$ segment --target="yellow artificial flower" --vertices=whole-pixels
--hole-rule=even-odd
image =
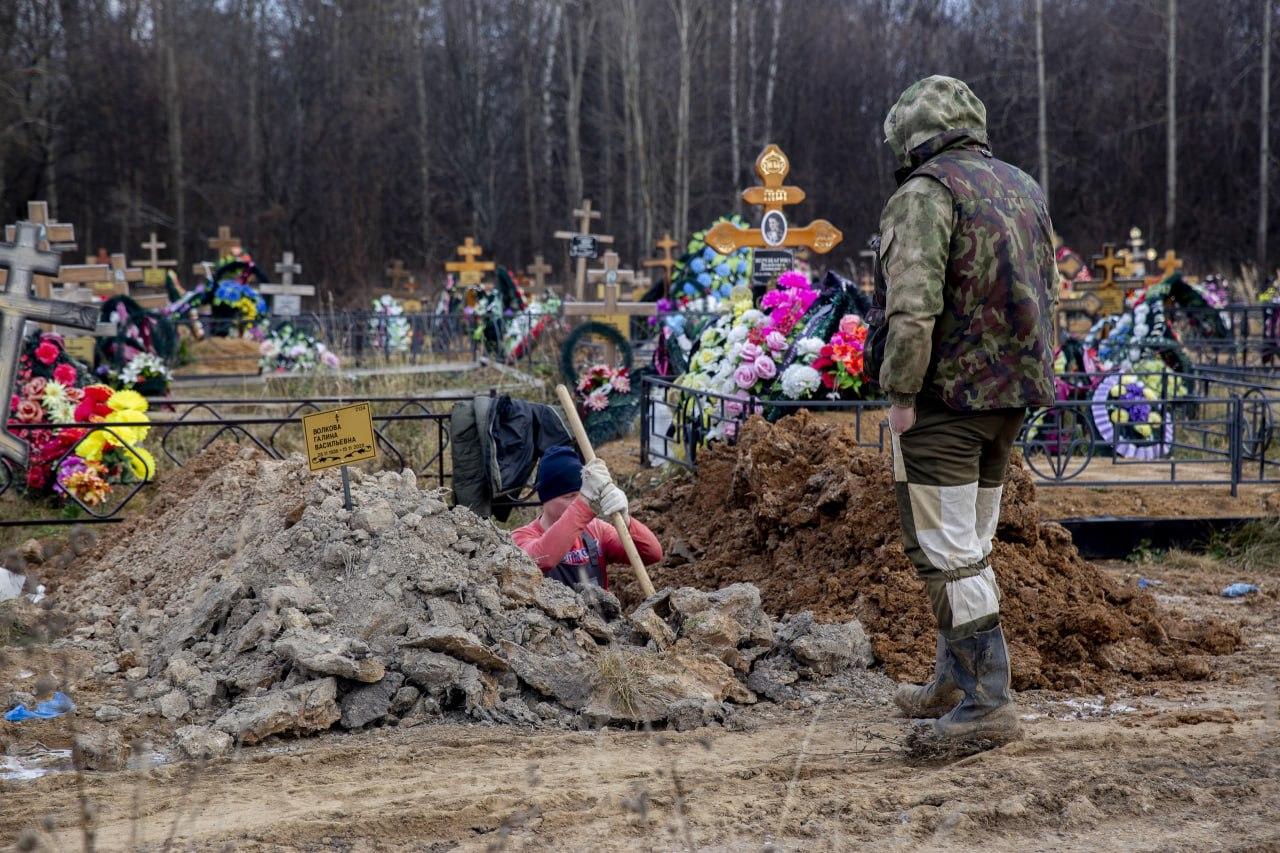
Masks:
[[[149,405],[147,400],[143,395],[133,389],[115,391],[107,401],[107,406],[115,412],[119,412],[127,410],[139,413],[147,412]]]
[[[130,424],[149,423],[149,419],[141,410],[125,410],[113,411],[104,418],[104,422],[108,424]],[[146,426],[113,426],[112,431],[123,441],[129,444],[136,444],[146,439],[150,428]]]
[[[730,295],[730,300],[735,318],[754,307],[754,299],[750,288],[743,284],[737,284],[732,289]]]
[[[114,437],[103,430],[95,429],[79,442],[75,450],[75,455],[89,462],[97,462],[101,460],[103,454],[108,447],[116,444]]]
[[[152,454],[147,450],[139,446],[131,445],[125,451],[128,463],[135,477],[145,482],[151,481],[156,476],[156,462]]]

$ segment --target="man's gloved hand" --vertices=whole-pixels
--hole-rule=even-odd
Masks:
[[[599,500],[597,512],[598,517],[611,520],[615,513],[621,513],[625,521],[629,522],[629,502],[627,497],[620,487],[611,483]]]
[[[598,457],[583,465],[582,474],[582,484],[580,493],[585,500],[595,508],[601,497],[609,487],[614,485],[611,475],[605,463]]]
[[[900,435],[910,429],[916,423],[916,411],[914,406],[902,406],[894,403],[891,407],[889,414],[889,428],[895,434]]]

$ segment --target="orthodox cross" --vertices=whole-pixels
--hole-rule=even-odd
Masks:
[[[661,268],[663,277],[663,296],[669,295],[672,272],[676,262],[672,256],[672,249],[678,245],[668,232],[664,232],[663,237],[655,242],[655,246],[662,252],[661,256],[644,260],[641,265],[646,268]]]
[[[296,316],[301,313],[301,300],[303,296],[315,296],[315,286],[294,283],[293,278],[295,274],[301,274],[302,267],[294,261],[294,255],[290,250],[282,254],[282,260],[274,266],[274,271],[282,277],[279,283],[265,283],[259,286],[259,293],[272,296],[272,312],[280,316]]]
[[[1168,249],[1160,260],[1158,265],[1163,274],[1162,278],[1167,278],[1171,276],[1176,272],[1182,269],[1183,265],[1182,259],[1178,258],[1174,250]]]
[[[706,242],[721,254],[727,255],[740,248],[775,249],[794,247],[808,247],[821,254],[827,253],[844,239],[842,233],[829,222],[820,219],[800,228],[790,228],[783,207],[799,204],[807,196],[800,187],[783,185],[790,170],[789,160],[777,145],[769,144],[756,159],[755,170],[763,184],[747,188],[741,195],[745,202],[762,208],[761,227],[754,229],[742,228],[729,222],[719,222],[707,233]]]
[[[534,277],[535,287],[535,294],[541,294],[545,293],[546,286],[545,277],[552,272],[553,268],[545,262],[543,255],[539,254],[535,256],[535,262],[526,267],[526,272]]]
[[[1127,275],[1131,269],[1125,259],[1117,254],[1114,244],[1104,244],[1104,255],[1094,258],[1093,264],[1104,272],[1100,280],[1072,282],[1072,291],[1083,292],[1080,298],[1062,301],[1060,311],[1083,313],[1092,317],[1122,313],[1124,309],[1125,292],[1117,283],[1116,274]]]
[[[491,261],[480,261],[476,259],[484,252],[482,247],[476,244],[473,237],[469,236],[464,239],[464,244],[456,248],[456,253],[465,259],[461,261],[450,261],[445,264],[445,271],[459,273],[459,280],[462,285],[477,285],[481,283],[484,272],[491,272],[495,270],[495,263]]]
[[[127,266],[126,255],[120,253],[110,255],[110,279],[101,286],[95,286],[95,290],[104,295],[128,295],[130,291],[129,284],[135,282],[140,282],[144,275],[140,268]]]
[[[220,225],[217,231],[217,236],[208,238],[207,243],[209,247],[215,250],[216,256],[219,261],[225,256],[234,254],[232,250],[241,248],[242,242],[240,238],[231,236],[231,230],[228,226]]]
[[[599,211],[593,210],[591,199],[584,199],[580,207],[573,210],[573,216],[578,219],[578,231],[556,231],[553,235],[555,239],[569,241],[570,257],[576,259],[574,286],[574,297],[581,301],[584,297],[588,259],[598,257],[598,245],[613,245],[614,237],[607,234],[591,234],[591,221],[600,219],[602,215]]]
[[[98,307],[34,298],[31,293],[36,273],[55,278],[59,271],[59,255],[55,252],[38,249],[42,229],[35,222],[23,221],[14,228],[15,241],[0,243],[0,265],[8,269],[7,281],[0,295],[0,388],[12,389],[23,342],[24,325],[28,319],[99,332]],[[11,433],[3,425],[9,422],[10,394],[0,394],[0,455],[24,468],[29,460],[29,444]],[[114,333],[115,324],[108,324],[108,329]]]

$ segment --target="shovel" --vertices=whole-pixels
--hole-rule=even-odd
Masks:
[[[626,521],[622,513],[615,513],[609,520],[613,525],[619,536],[644,597],[648,598],[655,594],[654,588],[630,534]],[[596,458],[592,446],[577,412],[576,406],[567,388],[562,384],[556,386],[556,393],[571,431],[585,462],[589,462]]]

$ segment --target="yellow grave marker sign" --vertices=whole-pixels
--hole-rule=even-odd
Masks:
[[[302,416],[302,423],[310,471],[318,471],[337,466],[344,466],[376,458],[377,452],[370,404],[366,402]]]

